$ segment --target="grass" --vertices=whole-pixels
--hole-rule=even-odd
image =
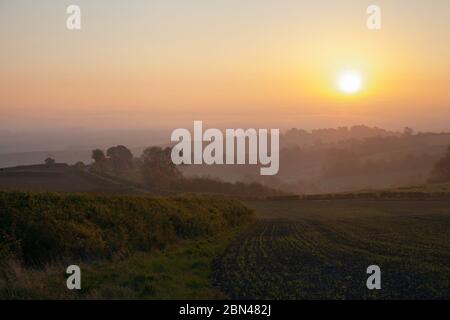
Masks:
[[[87,263],[83,261],[70,261],[55,263],[43,269],[25,270],[17,264],[10,265],[7,269],[3,269],[4,275],[7,274],[8,284],[0,285],[0,296],[9,299],[223,299],[227,296],[212,284],[213,260],[224,251],[235,235],[235,231],[199,240],[190,240],[150,253],[138,252],[123,260],[117,261],[100,261],[93,263]],[[66,276],[64,271],[68,264],[78,264],[82,269],[82,290],[72,291],[66,289]]]
[[[421,191],[430,193],[439,192],[450,192],[450,183],[438,183],[434,184],[430,184],[414,186],[406,187],[402,187],[394,189],[392,190],[399,191],[406,191],[404,192],[411,191],[416,191],[420,192]]]
[[[438,184],[430,184],[384,189],[364,189],[359,191],[315,194],[291,195],[286,195],[266,197],[269,200],[277,200],[281,201],[292,200],[344,200],[348,199],[383,200],[387,199],[394,200],[402,200],[406,199],[411,200],[423,200],[450,199],[450,183],[440,183]]]
[[[0,192],[0,298],[34,299],[47,298],[57,299],[74,298],[135,298],[142,299],[183,298],[212,298],[220,296],[209,280],[213,259],[238,228],[247,224],[253,219],[253,212],[238,201],[221,198],[191,196],[171,197],[119,196],[103,195],[13,192]],[[82,268],[82,291],[77,293],[68,292],[65,282],[65,269],[74,263]]]

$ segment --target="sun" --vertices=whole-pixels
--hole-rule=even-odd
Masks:
[[[338,86],[340,91],[346,94],[355,94],[362,90],[363,83],[363,79],[360,73],[356,71],[346,71],[342,73],[341,73],[338,78]]]

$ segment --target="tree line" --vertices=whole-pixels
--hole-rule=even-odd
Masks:
[[[187,177],[183,176],[180,166],[175,165],[171,160],[171,147],[165,147],[153,146],[145,149],[139,157],[134,157],[131,151],[126,147],[121,145],[108,148],[105,153],[102,149],[96,149],[92,151],[92,158],[95,162],[90,166],[90,170],[99,173],[104,173],[139,184],[155,192],[177,192],[210,193],[231,195],[247,197],[260,197],[280,195],[284,195],[287,193],[270,188],[259,183],[244,183],[240,182],[232,183],[206,177]]]

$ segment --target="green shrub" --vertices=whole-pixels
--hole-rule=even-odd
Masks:
[[[111,196],[80,194],[34,193],[14,192],[0,192],[0,255],[14,255],[28,264],[42,264],[61,257],[80,257],[84,259],[118,257],[125,256],[134,251],[149,251],[180,240],[212,235],[216,232],[247,223],[252,218],[252,212],[239,202],[233,200],[208,197],[169,197],[171,198],[136,196]]]

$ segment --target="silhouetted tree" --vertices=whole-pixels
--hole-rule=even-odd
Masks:
[[[45,159],[45,164],[48,165],[54,165],[56,162],[53,158],[49,157]]]
[[[79,161],[75,163],[74,166],[74,167],[78,169],[82,169],[85,168],[85,164],[81,161]]]
[[[105,154],[104,153],[101,149],[96,149],[92,151],[92,153],[91,158],[97,163],[105,162],[106,158]]]
[[[109,158],[110,162],[112,166],[116,171],[121,172],[125,170],[130,168],[132,166],[133,156],[130,150],[124,146],[122,145],[117,145],[119,146],[112,147],[108,149],[106,154]]]
[[[404,132],[403,132],[405,136],[409,136],[413,135],[414,131],[414,130],[409,127],[405,127],[404,130]]]
[[[142,161],[142,170],[144,178],[149,187],[157,189],[163,189],[167,188],[175,181],[181,177],[181,173],[176,166],[171,160],[171,148],[150,147],[145,149],[141,157]]]
[[[449,145],[447,150],[443,157],[435,164],[430,177],[429,182],[434,183],[441,183],[450,182],[450,145]]]

